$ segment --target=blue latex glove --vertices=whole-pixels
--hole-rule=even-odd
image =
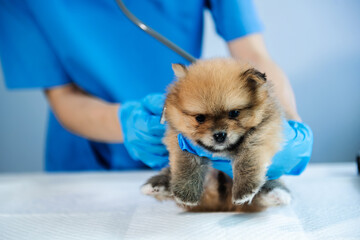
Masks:
[[[168,164],[168,151],[162,141],[165,132],[166,126],[160,123],[160,119],[165,98],[164,94],[152,94],[147,96],[142,101],[137,101],[127,102],[121,105],[119,112],[119,118],[121,123],[124,139],[124,144],[131,157],[135,160],[139,160],[151,168],[160,169]]]
[[[311,156],[313,141],[313,135],[309,126],[303,123],[292,121],[284,121],[284,131],[285,141],[283,145],[283,149],[280,151],[273,157],[272,162],[268,169],[267,176],[269,180],[276,179],[285,174],[290,175],[299,175],[303,172],[309,161]],[[233,178],[231,162],[229,159],[215,157],[209,152],[197,145],[193,143],[182,135],[180,133],[178,136],[179,145],[182,150],[190,152],[197,155],[211,159],[213,167],[224,172]]]

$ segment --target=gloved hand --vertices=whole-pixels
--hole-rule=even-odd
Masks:
[[[285,174],[290,175],[300,175],[308,164],[311,155],[313,142],[313,135],[309,126],[303,123],[292,121],[287,121],[283,120],[285,141],[283,145],[283,149],[274,156],[271,164],[268,168],[267,176],[269,180],[276,179]],[[214,158],[211,153],[196,145],[179,133],[178,137],[179,145],[181,149],[203,157],[206,157],[212,160],[212,166],[217,169],[224,172],[233,178],[233,174],[232,170],[231,161],[228,159],[216,157]]]
[[[160,169],[168,164],[168,152],[165,146],[162,142],[162,139],[164,135],[166,126],[160,123],[160,119],[165,98],[164,94],[150,94],[140,101],[126,102],[120,106],[119,114],[119,118],[121,122],[122,130],[124,138],[124,145],[131,157],[135,160],[139,160],[151,168]]]

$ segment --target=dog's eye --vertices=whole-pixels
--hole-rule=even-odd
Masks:
[[[229,118],[233,119],[239,116],[239,110],[233,110],[228,113]]]
[[[198,123],[203,123],[204,122],[206,118],[205,115],[201,114],[199,116],[198,114],[195,118]]]

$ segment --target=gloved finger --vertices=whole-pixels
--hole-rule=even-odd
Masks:
[[[160,156],[167,156],[168,154],[168,152],[164,144],[151,144],[144,142],[137,141],[137,142],[132,143],[133,147],[137,149],[137,151],[146,152],[150,154],[152,154]]]
[[[141,161],[145,164],[150,167],[154,169],[161,169],[168,165],[169,163],[168,157],[155,157],[151,160],[153,161],[145,161],[147,160]]]
[[[137,129],[135,131],[135,136],[136,134],[137,138],[142,140],[151,144],[156,144],[163,145],[162,139],[163,141],[163,136],[158,136],[149,134],[145,132],[141,131]]]
[[[295,121],[284,122],[284,130],[285,142],[282,149],[277,153],[275,155],[272,160],[272,164],[269,166],[267,174],[268,179],[275,179],[279,177],[284,174],[295,175],[299,175],[303,172],[307,165],[310,159],[312,150],[313,139],[313,135],[310,127],[304,123],[300,123]]]
[[[165,95],[163,94],[148,94],[142,101],[142,103],[143,107],[153,115],[161,116],[165,100]]]
[[[273,168],[269,168],[266,175],[268,180],[274,180],[279,178],[284,174],[286,173],[281,169]]]
[[[157,136],[163,136],[166,130],[166,125],[161,123],[160,122],[161,117],[159,116],[150,116],[148,122],[148,127],[149,133],[150,133]]]
[[[134,126],[135,128],[140,130],[149,134],[149,135],[162,136],[164,135],[166,129],[165,125],[160,123],[160,116],[154,116],[145,111],[139,110],[134,118]]]
[[[161,168],[167,165],[169,161],[168,158],[168,156],[161,156],[154,154],[152,154],[142,150],[143,149],[138,149],[138,152],[137,150],[135,154],[134,152],[135,159],[137,159],[141,161],[148,166],[152,168]]]
[[[149,145],[138,143],[126,143],[128,151],[133,159],[138,160],[144,159],[144,158],[159,157],[164,157],[168,158],[169,153],[168,152],[164,146],[158,145]]]

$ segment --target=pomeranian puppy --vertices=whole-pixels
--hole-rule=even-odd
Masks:
[[[267,168],[276,152],[280,150],[283,138],[282,133],[282,112],[271,90],[271,85],[267,80],[265,75],[254,68],[233,59],[214,59],[212,60],[200,60],[188,67],[180,64],[173,64],[173,68],[177,81],[170,85],[165,103],[165,116],[168,126],[164,141],[169,153],[170,167],[164,169],[157,175],[151,178],[142,186],[142,193],[161,199],[173,199],[188,211],[259,211],[271,206],[289,203],[291,199],[288,189],[278,180],[266,180]],[[211,160],[180,150],[177,137],[179,132],[196,144],[217,156],[225,157],[231,160],[233,171],[233,179],[221,172],[211,168]]]

